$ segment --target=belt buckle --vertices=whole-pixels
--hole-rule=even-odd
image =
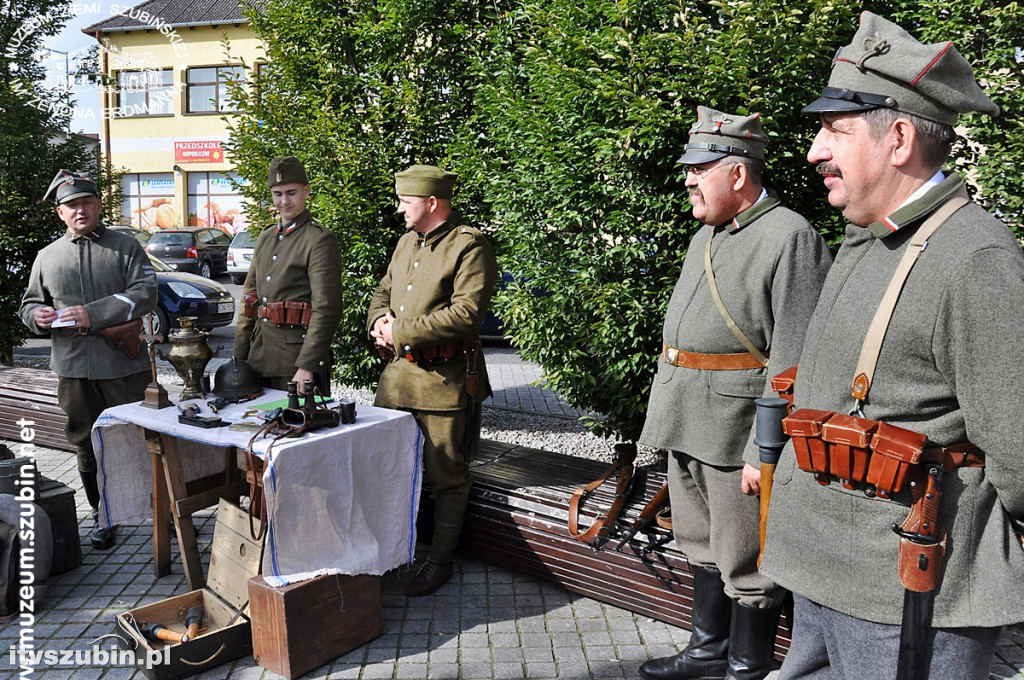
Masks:
[[[674,366],[676,365],[676,361],[678,356],[678,350],[673,347],[667,347],[666,349],[665,356],[666,362]]]

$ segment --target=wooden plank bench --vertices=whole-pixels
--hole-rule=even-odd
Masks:
[[[689,563],[678,549],[669,531],[653,523],[617,552],[616,547],[644,507],[665,482],[665,473],[640,469],[632,494],[615,526],[621,535],[610,540],[597,552],[568,534],[568,507],[573,491],[597,479],[607,467],[607,463],[484,439],[473,469],[474,484],[458,550],[461,554],[559,584],[573,592],[677,626],[691,628],[693,578]],[[580,528],[590,526],[598,514],[610,507],[615,485],[611,479],[596,490],[580,510]],[[422,536],[428,538],[433,504],[428,488],[423,490],[419,528]],[[776,640],[776,656],[782,659],[790,644],[789,620],[784,616]]]
[[[57,375],[50,370],[7,366],[0,366],[0,438],[21,442],[21,426],[16,423],[23,419],[34,421],[35,437],[33,441],[36,445],[66,451],[74,451],[74,447],[67,443],[64,431],[66,416],[57,404]]]

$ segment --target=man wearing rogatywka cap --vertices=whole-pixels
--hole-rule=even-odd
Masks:
[[[97,478],[97,463],[91,440],[91,428],[101,412],[108,407],[143,399],[151,374],[148,356],[142,351],[132,358],[96,331],[144,317],[154,309],[157,299],[157,282],[154,268],[142,246],[132,237],[106,228],[100,221],[102,208],[97,185],[85,176],[60,169],[43,198],[55,202],[58,215],[68,229],[64,235],[41,250],[34,261],[19,313],[22,320],[32,332],[51,336],[51,367],[58,377],[58,403],[67,416],[66,431],[68,442],[76,448],[78,468],[96,525],[89,538],[94,549],[107,550],[115,544],[115,529],[99,521],[100,496]]]
[[[479,404],[491,394],[477,335],[491,298],[498,268],[490,243],[478,229],[466,225],[451,204],[456,175],[431,165],[415,165],[394,175],[399,213],[404,216],[407,232],[400,238],[387,271],[373,297],[368,311],[367,330],[383,357],[388,360],[379,381],[374,405],[411,411],[424,435],[424,469],[435,503],[432,544],[424,560],[418,560],[404,590],[410,597],[430,594],[445,584],[453,574],[452,556],[460,535],[472,481],[469,465],[478,452],[480,429]]]
[[[686,180],[695,217],[704,224],[690,244],[665,317],[662,351],[640,443],[669,451],[669,486],[675,540],[694,569],[692,635],[686,648],[678,654],[645,662],[640,668],[641,677],[656,680],[708,678],[761,679],[771,670],[775,635],[784,591],[758,573],[759,527],[759,454],[753,442],[756,398],[773,394],[768,379],[797,361],[806,326],[831,260],[825,241],[799,214],[783,206],[774,192],[763,188],[766,138],[758,115],[730,114],[701,106],[680,162],[687,167]]]
[[[795,593],[795,624],[792,645],[781,672],[783,678],[893,678],[901,658],[900,635],[919,633],[926,643],[907,645],[905,659],[917,654],[915,677],[947,678],[986,679],[1002,626],[1024,620],[1024,554],[1016,536],[1024,527],[1024,422],[1020,389],[1024,382],[1024,255],[1009,228],[966,197],[964,179],[940,170],[950,151],[958,114],[976,111],[995,116],[999,110],[976,83],[971,67],[950,43],[924,45],[889,20],[865,12],[852,42],[837,53],[827,88],[804,112],[820,116],[821,126],[807,156],[823,177],[829,200],[850,222],[812,318],[796,376],[792,439],[785,447],[775,473],[762,573]],[[799,456],[819,445],[831,457],[811,473]],[[868,474],[835,472],[851,460],[868,465]],[[899,265],[907,252],[918,256],[905,278]],[[826,430],[837,421],[848,435],[832,437]],[[883,299],[893,280],[898,294],[894,304]],[[934,230],[923,246],[910,245]],[[881,308],[878,327],[868,331]],[[913,606],[904,618],[904,599]]]
[[[240,315],[236,330],[234,357],[249,362],[259,375],[262,386],[286,391],[289,381],[298,382],[298,392],[305,392],[304,383],[311,379],[321,394],[329,395],[331,386],[331,344],[342,314],[341,289],[341,257],[337,238],[331,230],[313,220],[306,204],[311,192],[304,165],[294,156],[273,158],[268,171],[268,184],[278,216],[277,224],[262,230],[255,244],[252,261],[243,286],[244,313]]]

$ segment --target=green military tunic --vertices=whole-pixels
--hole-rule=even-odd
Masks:
[[[234,356],[250,363],[262,378],[290,379],[300,367],[318,375],[325,393],[330,390],[331,342],[342,314],[341,291],[341,258],[337,238],[333,232],[313,220],[306,210],[290,224],[264,229],[257,239],[249,271],[243,286],[243,292],[255,291],[260,304],[281,301],[302,301],[312,303],[312,315],[308,328],[284,326],[279,327],[264,319],[251,319],[240,313],[236,331]]]
[[[373,297],[366,322],[370,332],[375,321],[389,312],[393,313],[392,335],[398,355],[390,360],[381,375],[374,405],[411,411],[424,435],[424,471],[435,501],[433,538],[428,558],[435,563],[449,562],[459,537],[472,482],[468,461],[475,457],[479,443],[480,418],[478,410],[472,423],[468,422],[466,384],[466,360],[461,350],[462,341],[476,336],[488,308],[498,270],[492,247],[479,230],[462,224],[457,213],[425,235],[410,231],[400,239],[386,274]],[[451,342],[460,344],[453,358],[411,363],[404,354]],[[491,393],[482,352],[478,353],[479,385],[476,401],[484,401]]]
[[[930,239],[906,281],[888,327],[864,411],[866,416],[925,434],[932,444],[944,446],[970,441],[985,451],[985,468],[963,468],[944,473],[940,519],[948,534],[944,573],[935,600],[933,624],[937,628],[992,627],[1024,621],[1024,555],[1014,534],[1024,526],[1024,422],[1021,416],[1021,388],[1024,382],[1024,256],[1011,231],[977,204],[970,203],[956,212]],[[776,470],[762,571],[776,582],[818,604],[847,615],[882,624],[900,624],[904,592],[897,573],[898,538],[890,527],[906,520],[909,500],[906,490],[888,500],[845,489],[836,481],[825,487],[797,468],[792,444],[787,444]],[[923,221],[964,184],[955,174],[869,229],[850,224],[810,323],[796,381],[795,406],[847,413],[854,405],[850,390],[865,333],[913,233]]]

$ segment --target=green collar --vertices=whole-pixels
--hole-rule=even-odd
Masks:
[[[749,208],[735,216],[731,221],[723,225],[726,232],[736,232],[755,221],[771,210],[780,205],[780,201],[776,193],[771,189],[766,189],[767,195],[764,199],[760,200]]]
[[[924,196],[900,208],[884,219],[871,224],[867,227],[876,238],[883,238],[892,234],[907,226],[914,224],[925,218],[933,212],[955,194],[965,182],[957,173],[950,173],[946,179],[926,192]]]

